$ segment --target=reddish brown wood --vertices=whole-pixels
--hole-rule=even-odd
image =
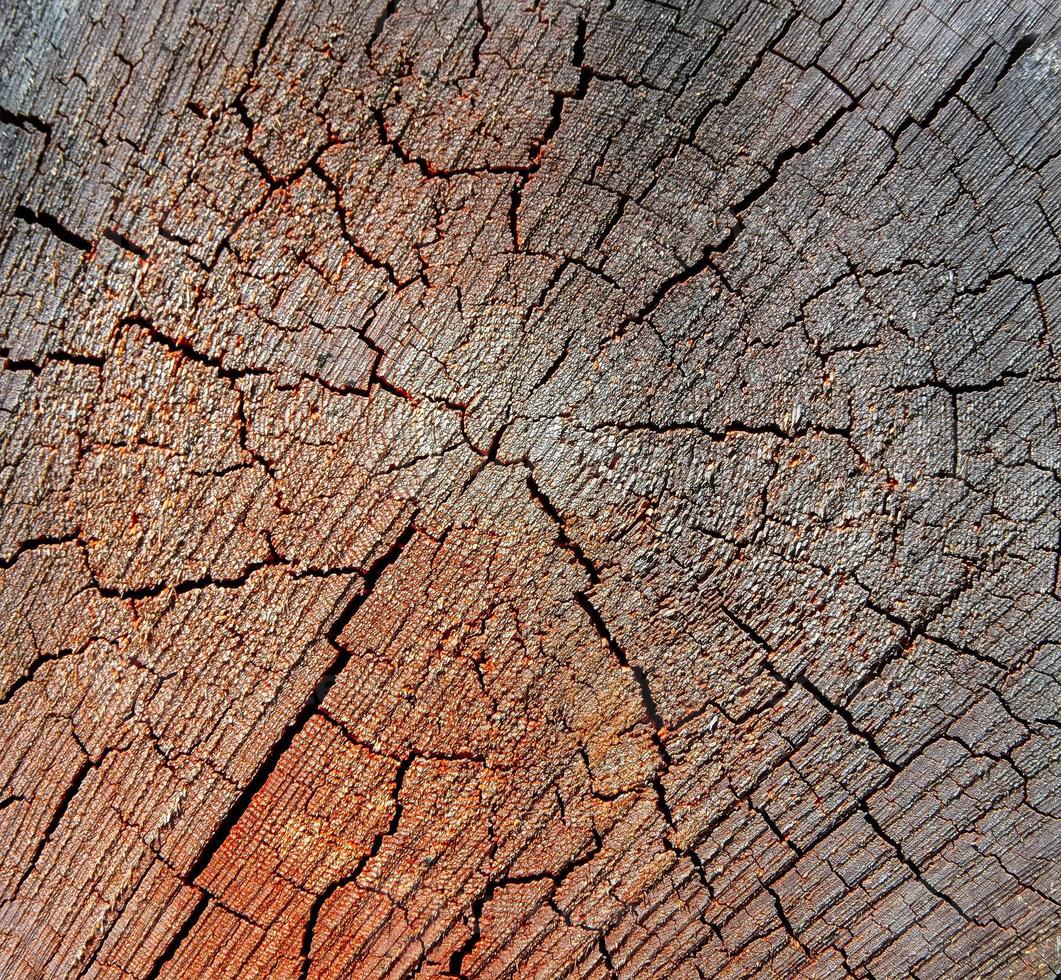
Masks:
[[[1060,968],[1057,869],[1061,859],[1058,362],[1061,52],[1056,12],[1033,0],[732,3],[655,0],[404,0],[93,4],[46,2],[1,11],[0,496],[0,977],[130,978],[620,977],[625,978],[1051,978]]]

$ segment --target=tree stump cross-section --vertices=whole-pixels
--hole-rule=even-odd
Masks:
[[[1061,374],[1061,9],[1034,0],[419,0],[43,0],[0,7],[0,978],[676,978],[1053,978],[1061,968],[1061,441],[1058,420]]]

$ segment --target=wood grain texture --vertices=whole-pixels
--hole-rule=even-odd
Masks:
[[[45,0],[0,6],[0,630],[0,976],[7,978],[821,978],[1048,978],[1061,971],[1061,528],[1058,327],[1061,304],[1061,32],[1057,7],[1029,0],[314,0]]]

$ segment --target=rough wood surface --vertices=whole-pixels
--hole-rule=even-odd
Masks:
[[[0,408],[0,628],[0,976],[125,978],[552,977],[1050,978],[1061,966],[1061,652],[1058,335],[1061,306],[1061,41],[1057,8],[1030,0],[709,0],[204,0],[7,0],[0,14]]]

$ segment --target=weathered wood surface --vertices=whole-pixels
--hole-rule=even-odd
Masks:
[[[314,0],[8,3],[2,13],[2,434],[0,772],[0,976],[29,977],[1049,977],[1061,967],[1058,322],[1061,311],[1061,39],[1055,11],[1032,0],[832,2]]]

